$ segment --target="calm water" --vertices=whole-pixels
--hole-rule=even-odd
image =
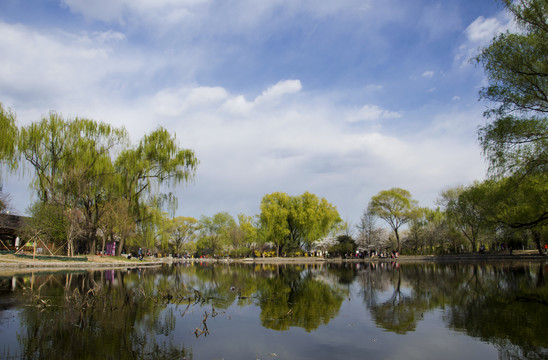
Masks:
[[[195,264],[168,266],[152,269],[136,269],[65,273],[36,273],[18,277],[0,278],[0,358],[5,359],[192,359],[527,359],[548,359],[548,269],[546,264],[537,263],[515,264],[386,264],[307,265],[225,265]]]

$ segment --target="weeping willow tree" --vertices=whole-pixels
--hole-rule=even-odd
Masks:
[[[15,115],[11,110],[6,108],[0,102],[0,212],[2,212],[8,208],[9,204],[9,195],[2,193],[3,187],[4,167],[6,167],[9,172],[13,170],[17,167],[16,154],[17,146],[16,138],[17,140],[18,129],[16,125],[16,119]]]
[[[16,161],[17,139],[18,129],[16,125],[16,116],[9,108],[5,108],[1,102],[0,104],[0,160],[3,166],[5,164],[12,168],[17,164]]]
[[[13,154],[19,153],[34,176],[32,184],[40,203],[57,205],[67,216],[67,254],[96,252],[98,229],[116,236],[120,243],[116,250],[119,255],[127,239],[134,238],[138,228],[157,229],[163,219],[155,209],[176,208],[177,200],[172,193],[163,193],[162,189],[193,179],[198,162],[192,150],[182,149],[178,144],[174,135],[161,128],[147,135],[134,147],[130,147],[127,133],[124,128],[115,128],[108,124],[82,118],[66,119],[52,111],[48,116],[19,130],[18,143],[13,145]],[[3,111],[2,122],[14,123],[10,112]],[[111,216],[114,208],[118,216]],[[149,232],[140,232],[145,236]]]
[[[177,206],[177,198],[171,193],[162,193],[162,189],[180,184],[193,179],[199,162],[192,150],[181,148],[176,140],[176,136],[171,134],[165,129],[161,127],[151,133],[144,136],[136,147],[130,148],[122,151],[115,161],[115,167],[118,193],[127,203],[128,210],[134,217],[142,229],[149,229],[142,234],[150,234],[150,229],[158,228],[165,219],[156,213],[149,208],[161,208],[166,207],[172,210]],[[125,244],[121,243],[117,250],[118,255]]]
[[[127,143],[127,135],[125,129],[118,129],[106,124],[87,119],[78,118],[66,120],[59,114],[52,112],[39,122],[23,127],[20,132],[19,143],[19,150],[34,174],[32,185],[36,191],[39,201],[45,204],[54,204],[61,207],[65,213],[70,227],[67,237],[67,253],[72,256],[76,252],[91,252],[95,251],[97,229],[106,204],[112,196],[111,186],[114,170],[111,158],[116,148]]]

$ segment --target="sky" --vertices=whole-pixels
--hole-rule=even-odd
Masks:
[[[126,128],[135,145],[143,135],[162,126],[175,135],[181,147],[192,149],[200,161],[194,181],[172,189],[179,199],[178,216],[211,216],[220,211],[257,215],[262,197],[277,191],[297,196],[308,190],[336,206],[343,220],[356,225],[373,195],[396,186],[407,189],[421,206],[435,208],[440,192],[450,187],[469,184],[486,176],[486,163],[477,140],[477,127],[486,123],[483,114],[489,104],[478,100],[478,91],[487,84],[482,68],[469,60],[498,33],[512,27],[509,16],[496,0],[216,0],[1,0],[0,5],[0,103],[16,112],[19,127],[30,125],[55,110],[66,118],[84,117]],[[10,194],[14,212],[23,214],[34,197],[28,186],[29,176],[7,174],[3,172],[3,192]]]

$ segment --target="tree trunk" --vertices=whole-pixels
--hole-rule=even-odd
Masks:
[[[104,254],[106,244],[107,232],[105,231],[104,230],[102,238],[102,242],[101,255]]]
[[[400,253],[401,253],[400,239],[399,236],[397,228],[394,229],[397,243],[397,252]]]
[[[125,237],[124,236],[120,236],[120,241],[119,245],[116,249],[116,256],[121,256],[121,252],[124,246],[125,241]]]
[[[537,246],[538,251],[541,256],[542,254],[541,237],[541,235],[539,231],[537,230],[531,230],[532,233],[534,241]]]

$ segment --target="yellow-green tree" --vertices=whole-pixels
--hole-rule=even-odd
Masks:
[[[181,216],[168,220],[167,224],[167,230],[169,234],[169,239],[170,243],[173,247],[174,252],[177,254],[181,253],[184,245],[194,240],[197,232],[199,228],[197,219],[190,217],[183,217]]]
[[[380,191],[377,195],[373,196],[370,201],[368,207],[368,211],[388,223],[394,232],[397,244],[397,251],[401,253],[401,246],[399,229],[410,221],[416,213],[416,209],[418,202],[412,198],[409,191],[399,188],[392,188],[392,189]]]
[[[144,136],[136,146],[125,150],[116,158],[115,167],[119,196],[127,201],[128,207],[137,221],[142,224],[147,231],[161,225],[154,220],[163,220],[160,216],[148,216],[147,207],[160,208],[167,206],[173,209],[177,204],[177,198],[171,193],[163,193],[159,191],[166,186],[174,186],[193,179],[199,162],[192,150],[181,148],[176,140],[176,136],[171,134],[166,129],[160,128]],[[119,245],[118,250],[119,252],[124,245]],[[153,223],[144,224],[148,221]]]
[[[234,219],[228,212],[219,212],[211,217],[205,216],[201,216],[199,223],[200,232],[197,247],[198,252],[202,254],[214,255],[219,255],[219,253],[225,245],[229,243],[230,231],[236,224]]]
[[[0,160],[2,167],[5,163],[11,167],[17,164],[16,163],[17,140],[18,130],[16,123],[16,118],[15,113],[8,108],[4,108],[3,104],[0,102]]]
[[[310,249],[312,242],[328,235],[341,220],[336,207],[323,198],[319,198],[313,194],[306,192],[299,196],[290,196],[284,193],[277,192],[263,196],[261,203],[261,213],[259,217],[261,232],[265,240],[276,245],[278,257],[280,251],[291,252],[300,249]]]

